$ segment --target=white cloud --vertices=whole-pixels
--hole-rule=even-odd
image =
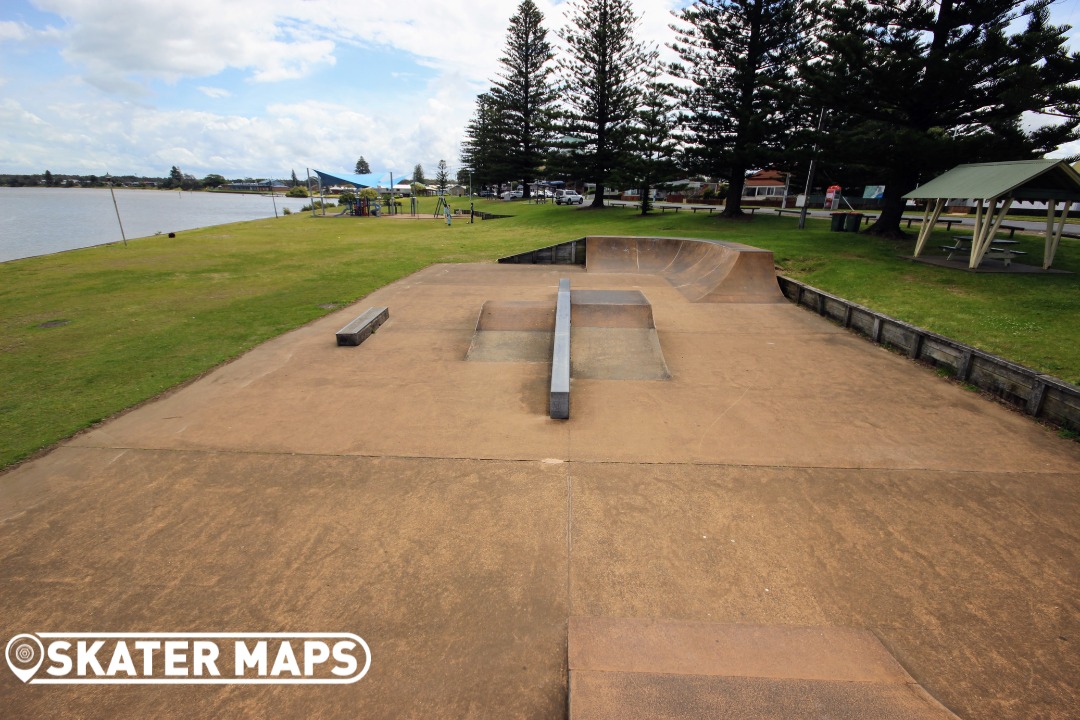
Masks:
[[[228,90],[224,88],[207,86],[199,86],[197,89],[210,98],[224,98],[229,97],[233,94]]]
[[[1047,154],[1047,158],[1062,159],[1080,156],[1080,141],[1072,141],[1061,146],[1053,152]]]
[[[78,77],[48,78],[29,84],[5,70],[7,99],[0,100],[0,164],[6,171],[123,172],[162,176],[174,164],[195,175],[216,172],[230,177],[283,175],[309,167],[349,170],[362,154],[374,169],[408,173],[418,161],[430,172],[441,158],[456,167],[459,145],[477,95],[498,72],[508,23],[518,4],[513,0],[414,0],[411,4],[312,0],[33,0],[35,5],[64,19],[55,26],[35,29],[19,21],[0,21],[0,41],[56,45]],[[673,40],[671,10],[686,5],[688,0],[634,0],[635,11],[643,15],[638,37],[656,43],[668,58],[664,44]],[[553,44],[566,21],[566,0],[536,0]],[[377,70],[395,76],[409,91],[365,93],[365,74]],[[195,79],[199,93],[187,108],[168,109],[178,103],[168,85]],[[350,58],[401,56],[392,66],[344,66],[345,48]],[[1052,8],[1054,22],[1079,22],[1076,9],[1068,17],[1058,4]],[[417,90],[418,79],[433,74],[417,72],[416,64],[435,69],[431,82]],[[348,101],[337,101],[329,87],[349,88]],[[310,83],[280,82],[316,75]],[[254,101],[272,90],[275,100]]]
[[[509,18],[516,9],[516,3],[499,0],[473,0],[468,3],[428,0],[413,2],[406,12],[396,3],[341,2],[337,0],[261,0],[257,3],[214,0],[109,0],[36,0],[39,7],[65,18],[63,57],[84,70],[88,81],[109,92],[133,92],[132,83],[156,79],[175,82],[183,78],[211,77],[229,68],[248,72],[253,80],[269,82],[304,77],[318,67],[333,65],[338,44],[395,50],[433,68],[457,73],[479,82],[495,76]],[[637,0],[634,8],[643,15],[640,35],[661,45],[669,36],[670,9],[686,3],[676,0]],[[556,31],[565,25],[567,3],[538,0],[553,41]],[[5,31],[22,37],[28,29],[14,22],[0,24],[0,39]]]
[[[109,92],[131,91],[131,83],[157,79],[172,82],[185,78],[211,77],[231,67],[249,72],[255,80],[276,80],[302,77],[317,66],[333,62],[334,43],[329,39],[306,38],[289,21],[289,8],[307,9],[307,3],[266,0],[257,4],[245,2],[220,2],[216,0],[111,0],[107,3],[90,0],[37,0],[40,7],[65,18],[63,56],[74,65],[85,69],[87,81]]]
[[[31,168],[47,166],[73,172],[129,171],[158,175],[176,163],[189,173],[268,174],[311,165],[326,169],[350,168],[361,153],[375,168],[408,171],[418,162],[433,167],[441,158],[456,166],[463,129],[473,109],[476,95],[496,73],[508,22],[518,3],[505,0],[417,0],[403,13],[401,5],[333,0],[261,0],[257,3],[215,0],[34,0],[37,7],[62,17],[60,26],[32,32],[59,43],[61,55],[77,70],[84,82],[105,94],[84,92],[77,80],[58,81],[55,92],[36,93],[0,107],[0,124],[9,129],[0,139],[0,163]],[[269,83],[306,76],[318,68],[341,73],[340,83],[352,83],[370,68],[338,68],[336,55],[345,46],[402,57],[391,70],[403,78],[417,79],[414,62],[438,71],[422,90],[357,100],[367,111],[310,97],[334,97],[290,87],[275,104],[230,115],[192,108],[160,110],[151,104],[171,104],[170,89],[152,82],[178,83],[186,79],[216,78],[196,88],[209,99],[233,101],[230,107],[243,106],[247,93],[221,73],[232,69],[251,82]],[[645,15],[641,33],[667,32],[668,11],[678,0],[638,0],[634,6]],[[537,0],[554,43],[557,29],[565,24],[566,2]],[[5,23],[0,31],[23,38],[32,30],[17,23]],[[20,124],[12,118],[29,114],[36,122]]]
[[[412,96],[397,98],[398,113],[370,113],[356,107],[325,100],[294,100],[270,105],[255,114],[231,114],[194,110],[167,110],[115,100],[88,102],[56,102],[34,110],[13,99],[0,100],[0,166],[9,172],[54,171],[87,173],[124,172],[155,176],[165,175],[173,164],[198,177],[213,172],[229,176],[286,176],[293,170],[302,175],[305,167],[333,170],[349,169],[362,154],[376,171],[391,170],[405,174],[418,162],[433,167],[441,158],[456,167],[461,130],[473,108],[469,81],[453,73]]]
[[[12,21],[0,21],[0,41],[21,41],[30,36],[32,32],[31,28],[24,23]]]

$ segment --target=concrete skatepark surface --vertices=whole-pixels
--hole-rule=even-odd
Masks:
[[[0,707],[6,717],[566,717],[568,686],[567,635],[571,616],[846,629],[873,634],[910,676],[948,709],[965,718],[1071,718],[1080,704],[1080,532],[1080,448],[1032,422],[784,302],[695,302],[665,276],[626,267],[434,265],[372,294],[361,302],[267,343],[185,387],[82,434],[45,456],[0,476],[0,554],[5,638],[21,632],[335,632],[356,632],[372,647],[372,670],[356,684],[337,686],[25,686],[9,672],[0,673]],[[569,421],[547,418],[548,365],[534,361],[467,360],[484,303],[552,304],[560,277],[571,277],[573,290],[639,291],[650,304],[669,379],[574,378]],[[390,319],[360,347],[336,347],[334,332],[369,306],[389,306]]]

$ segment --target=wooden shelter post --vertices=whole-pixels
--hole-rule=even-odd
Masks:
[[[1070,210],[1070,203],[1066,201],[1056,227],[1054,225],[1056,210],[1056,201],[1051,200],[1048,205],[1047,230],[1044,251],[1043,268],[1048,269],[1052,264],[1061,240]]]
[[[1005,199],[999,211],[996,207],[997,203],[1001,200],[1000,196],[991,198],[983,224],[982,235],[976,248],[976,241],[972,243],[972,253],[969,267],[973,269],[978,267],[982,262],[993,241],[995,236],[1012,204],[1014,198],[1010,197]]]
[[[935,199],[927,203],[914,254],[915,257],[920,256],[931,234],[934,227],[938,221],[945,205],[945,199]],[[931,214],[931,207],[933,210]]]
[[[983,198],[979,198],[976,208],[976,213],[969,254],[969,267],[976,267],[973,263],[977,252],[977,248],[981,242],[983,227],[983,216],[984,202]]]

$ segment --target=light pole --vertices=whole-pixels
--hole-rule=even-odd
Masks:
[[[818,142],[815,143],[808,174],[807,184],[804,193],[803,205],[801,209],[798,229],[805,229],[806,220],[808,209],[810,193],[812,187],[816,166],[818,147]],[[820,113],[817,131],[819,135],[823,126],[823,122],[825,114],[825,109],[823,108]]]

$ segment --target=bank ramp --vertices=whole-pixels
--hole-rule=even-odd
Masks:
[[[661,275],[690,302],[772,303],[784,300],[776,279],[772,252],[737,243],[685,238],[618,236],[589,236],[579,239],[501,259],[501,263],[528,264],[583,264],[590,273],[648,274]]]
[[[815,720],[822,718],[874,718],[878,720],[960,720],[917,683],[870,631],[836,627],[800,627],[784,625],[737,625],[687,621],[626,618],[570,617],[568,630],[569,720],[624,720],[712,718]]]

